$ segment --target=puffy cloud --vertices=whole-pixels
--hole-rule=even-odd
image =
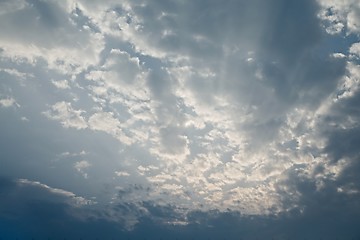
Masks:
[[[67,89],[71,88],[69,86],[69,84],[67,80],[61,80],[59,81],[53,81],[51,82],[55,85],[54,86],[60,89]]]
[[[103,131],[111,135],[123,143],[129,145],[133,143],[133,140],[126,135],[122,130],[121,128],[121,124],[119,120],[113,116],[113,113],[107,112],[100,112],[93,114],[89,119],[89,125],[90,129],[94,130]]]
[[[11,11],[5,11],[0,16],[1,21],[0,28],[4,34],[0,41],[0,46],[2,50],[2,55],[14,59],[24,59],[31,63],[37,62],[40,58],[45,60],[50,68],[66,73],[78,72],[90,65],[95,64],[99,61],[98,55],[103,46],[102,37],[86,28],[85,25],[79,26],[80,30],[76,26],[81,17],[75,13],[75,9],[68,9],[66,4],[62,4],[52,1],[39,1],[18,1],[17,7],[11,7],[11,4],[6,1],[2,4],[7,8],[11,8]]]
[[[349,51],[351,55],[354,55],[352,56],[358,59],[360,58],[360,43],[355,43],[350,47]]]
[[[4,99],[0,99],[0,105],[3,107],[7,108],[13,106],[19,106],[17,107],[21,106],[17,103],[16,102],[14,98],[2,98]]]
[[[317,0],[320,4],[323,9],[320,13],[320,17],[328,22],[326,26],[326,31],[331,34],[338,34],[344,31],[347,33],[353,33],[358,34],[360,30],[360,25],[358,24],[360,17],[360,7],[358,1],[354,0],[339,1],[329,0]]]
[[[77,162],[74,164],[74,168],[83,175],[83,177],[87,179],[88,178],[88,174],[84,171],[87,169],[92,166],[92,164],[85,160],[83,160],[81,161]]]
[[[91,128],[95,130],[99,130],[107,132],[111,134],[113,131],[113,134],[116,134],[117,128],[119,127],[120,123],[118,119],[116,118],[114,118],[113,114],[108,112],[103,112],[105,113],[96,113],[89,118],[89,124]]]
[[[83,129],[88,127],[88,126],[82,114],[84,111],[80,110],[76,110],[72,108],[71,103],[62,101],[63,102],[58,102],[51,106],[51,110],[42,113],[50,119],[56,120],[60,121],[62,125],[66,128],[70,128]]]

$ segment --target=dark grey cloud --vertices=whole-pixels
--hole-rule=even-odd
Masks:
[[[341,177],[337,180],[325,180],[321,189],[319,191],[316,181],[302,177],[295,168],[289,172],[289,181],[287,184],[288,187],[293,188],[300,194],[299,202],[299,208],[289,212],[288,214],[284,214],[284,227],[290,232],[298,232],[298,234],[311,238],[326,238],[330,237],[345,238],[357,238],[359,233],[354,223],[359,220],[359,215],[358,192],[349,193],[345,188],[340,190],[343,183]],[[343,174],[346,174],[346,169]]]
[[[314,183],[305,179],[298,178],[292,179],[293,185],[303,194],[300,202],[306,206],[302,212],[296,210],[276,216],[248,216],[235,212],[220,212],[215,210],[207,212],[194,211],[188,213],[180,220],[175,206],[160,206],[155,203],[145,202],[141,206],[148,211],[147,215],[142,214],[136,227],[131,231],[124,231],[117,221],[112,221],[115,213],[125,216],[138,210],[130,203],[116,204],[107,212],[103,210],[93,210],[89,208],[75,207],[68,202],[69,196],[54,192],[38,184],[33,185],[29,184],[22,185],[8,178],[1,178],[0,184],[1,204],[0,212],[1,218],[0,225],[5,226],[10,225],[1,234],[3,239],[31,237],[38,238],[68,239],[89,238],[122,238],[137,239],[141,238],[172,239],[186,239],[190,238],[205,239],[247,239],[272,237],[278,239],[308,239],[331,238],[335,237],[349,239],[359,237],[356,223],[359,219],[358,204],[355,197],[338,194],[330,182],[321,192],[314,192]],[[182,220],[186,220],[187,225],[177,225]]]

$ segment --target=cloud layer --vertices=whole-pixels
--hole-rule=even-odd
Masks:
[[[111,229],[110,233],[136,237],[141,228],[151,232],[161,231],[166,235],[178,234],[185,238],[193,233],[206,238],[213,228],[220,234],[223,221],[244,226],[241,230],[233,229],[231,237],[239,236],[250,237],[256,226],[279,238],[345,235],[351,237],[360,236],[353,223],[360,218],[359,208],[359,131],[360,25],[360,7],[357,1],[306,0],[302,1],[288,0],[166,1],[93,1],[71,0],[60,2],[49,0],[20,0],[0,2],[0,65],[1,169],[5,206],[0,213],[4,226],[11,225],[25,213],[24,224],[32,219],[32,213],[17,211],[10,214],[5,209],[27,208],[34,202],[47,219],[69,219],[83,228],[95,225]],[[40,196],[34,200],[29,193],[34,187]],[[15,203],[9,189],[22,197]],[[53,213],[49,210],[53,204],[59,205],[59,212]],[[326,232],[321,221],[335,228]],[[310,228],[312,221],[318,229]],[[88,203],[74,205],[78,201]]]

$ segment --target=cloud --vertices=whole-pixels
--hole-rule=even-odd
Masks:
[[[350,47],[349,51],[352,57],[356,58],[354,59],[359,59],[360,55],[360,43],[355,43]]]
[[[41,182],[32,181],[25,179],[19,179],[17,182],[18,186],[26,188],[28,187],[31,188],[36,188],[42,191],[42,190],[47,191],[51,194],[58,195],[58,196],[70,199],[69,203],[76,205],[84,205],[93,204],[91,200],[88,200],[82,197],[77,196],[73,193],[62,189],[52,188],[47,185],[40,183]]]
[[[112,134],[116,135],[116,130],[119,127],[120,123],[118,120],[119,119],[114,118],[112,113],[108,112],[103,112],[105,113],[96,113],[89,118],[89,123],[92,129],[97,130],[99,130],[107,132],[111,134],[114,130],[115,132]]]
[[[31,63],[35,63],[41,58],[48,62],[48,67],[65,73],[74,71],[77,72],[91,64],[96,64],[98,60],[98,54],[102,47],[103,42],[98,34],[92,32],[83,26],[78,26],[83,29],[78,30],[75,26],[78,21],[81,17],[75,14],[75,9],[68,9],[66,4],[59,4],[52,1],[18,1],[17,7],[11,7],[11,11],[3,12],[0,16],[1,21],[0,28],[4,34],[1,40],[2,55],[14,59],[24,59]],[[10,8],[10,3],[4,2],[5,7]]]
[[[55,85],[54,86],[60,89],[68,89],[70,88],[67,80],[61,80],[59,81],[53,81],[51,82]]]
[[[84,111],[80,110],[76,110],[72,108],[71,103],[62,101],[63,102],[58,102],[51,106],[51,110],[42,113],[50,119],[56,120],[60,121],[62,125],[66,128],[69,128],[84,129],[88,127],[86,121],[82,115],[81,115]]]
[[[94,202],[78,196],[71,192],[60,189],[52,188],[42,183],[25,179],[13,180],[5,178],[1,178],[0,183],[1,204],[0,211],[1,220],[0,225],[3,226],[10,224],[8,228],[2,231],[2,237],[30,237],[39,238],[61,236],[62,238],[75,237],[84,237],[97,236],[101,230],[105,232],[101,235],[115,236],[113,235],[122,233],[115,225],[110,226],[106,220],[95,220],[96,215],[93,211],[88,209]],[[12,227],[14,223],[17,227],[15,231]],[[46,228],[41,227],[46,224]]]
[[[0,72],[4,81],[0,86],[1,125],[4,166],[1,172],[21,181],[4,181],[4,189],[26,195],[31,189],[40,193],[38,198],[24,197],[24,202],[4,201],[11,210],[21,204],[27,210],[32,203],[49,220],[56,216],[74,223],[74,227],[63,225],[59,231],[69,229],[79,235],[75,227],[82,229],[99,224],[98,230],[109,230],[109,236],[121,232],[122,236],[143,238],[140,232],[154,234],[158,230],[167,236],[221,237],[229,231],[229,238],[248,238],[256,232],[258,237],[295,238],[293,231],[301,238],[312,232],[317,237],[335,235],[337,223],[330,219],[339,219],[339,233],[346,234],[347,225],[351,231],[351,237],[358,235],[354,226],[359,217],[357,201],[359,197],[358,161],[359,155],[359,77],[359,8],[356,1],[308,0],[232,1],[201,0],[191,2],[169,1],[89,1],[75,0],[60,2],[49,0],[0,2]],[[99,204],[75,206],[72,201],[77,197],[76,192]],[[328,231],[318,222],[324,222],[330,226]],[[5,109],[17,105],[16,112]],[[50,207],[58,206],[58,212],[52,212]],[[34,219],[28,211],[25,219]]]
[[[360,29],[358,22],[360,16],[359,11],[359,6],[356,0],[348,0],[340,2],[336,1],[328,0],[317,0],[322,7],[322,11],[320,13],[321,18],[327,21],[326,29],[328,33],[333,34],[338,34],[344,31],[349,34],[354,33],[356,34],[359,33]]]
[[[93,114],[89,119],[89,125],[90,129],[94,130],[103,131],[111,135],[123,143],[129,145],[133,143],[132,139],[125,135],[121,128],[121,124],[119,120],[113,116],[113,113],[109,112],[100,112]]]
[[[168,127],[160,129],[161,142],[163,146],[165,151],[168,152],[177,154],[178,153],[183,153],[185,148],[187,144],[187,139],[185,135],[181,136],[180,130],[175,127],[171,126]]]
[[[23,80],[27,78],[34,77],[33,74],[32,74],[21,72],[14,68],[5,68],[0,70],[10,75],[17,77],[19,79]]]
[[[74,164],[74,168],[83,175],[83,177],[87,179],[88,178],[88,174],[84,171],[87,169],[92,166],[92,164],[85,160],[83,160],[81,161],[77,162]]]
[[[16,1],[5,1],[1,2],[1,6],[0,4],[2,11],[1,10],[0,15],[2,15],[12,11],[15,11],[23,9],[26,5],[26,2],[22,0],[18,0]]]
[[[2,98],[4,99],[0,99],[0,105],[3,107],[7,108],[13,106],[21,107],[20,106],[18,103],[17,104],[14,98]]]
[[[119,177],[125,177],[130,176],[130,174],[126,172],[122,171],[115,171],[115,174]]]
[[[0,184],[0,193],[13,197],[1,200],[1,215],[3,220],[16,221],[18,225],[18,232],[12,232],[10,227],[3,234],[14,236],[29,235],[33,237],[45,237],[58,236],[65,237],[116,236],[136,238],[147,236],[172,238],[176,237],[180,239],[196,236],[200,239],[207,239],[226,235],[228,239],[248,238],[255,236],[261,238],[268,236],[279,238],[286,238],[291,237],[295,239],[326,237],[337,235],[351,237],[357,236],[351,230],[356,229],[356,215],[353,210],[356,206],[341,208],[342,214],[333,206],[337,206],[337,201],[345,201],[344,197],[335,200],[333,194],[331,202],[321,200],[332,192],[327,189],[322,191],[325,195],[316,193],[309,198],[305,198],[301,201],[307,201],[307,207],[303,215],[296,212],[285,213],[279,216],[250,216],[242,215],[236,212],[205,211],[207,212],[195,211],[189,212],[185,215],[181,214],[182,210],[172,206],[161,206],[152,202],[143,202],[141,206],[121,203],[115,204],[110,208],[96,208],[92,210],[85,207],[92,202],[80,201],[86,205],[73,205],[75,198],[79,198],[74,194],[64,190],[52,188],[44,184],[23,179],[16,181],[2,178]],[[300,178],[294,182],[302,194],[312,184]],[[47,226],[46,231],[40,231],[39,224],[46,222]],[[121,230],[117,227],[119,223],[129,227],[128,231]],[[321,221],[325,224],[315,228],[311,227],[316,221]],[[325,211],[330,217],[324,219],[322,215]],[[133,191],[142,189],[134,186]],[[59,224],[58,219],[62,219],[63,224]],[[311,233],[303,230],[311,228]],[[232,228],[235,223],[238,228]],[[328,202],[324,207],[323,202]],[[137,223],[135,229],[133,223]],[[336,221],[331,220],[334,216]],[[123,222],[126,218],[127,223]]]

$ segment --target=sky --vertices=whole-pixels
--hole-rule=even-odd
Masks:
[[[62,0],[0,0],[0,239],[137,239],[141,240],[162,239],[237,240],[244,239],[360,239],[360,0]]]

